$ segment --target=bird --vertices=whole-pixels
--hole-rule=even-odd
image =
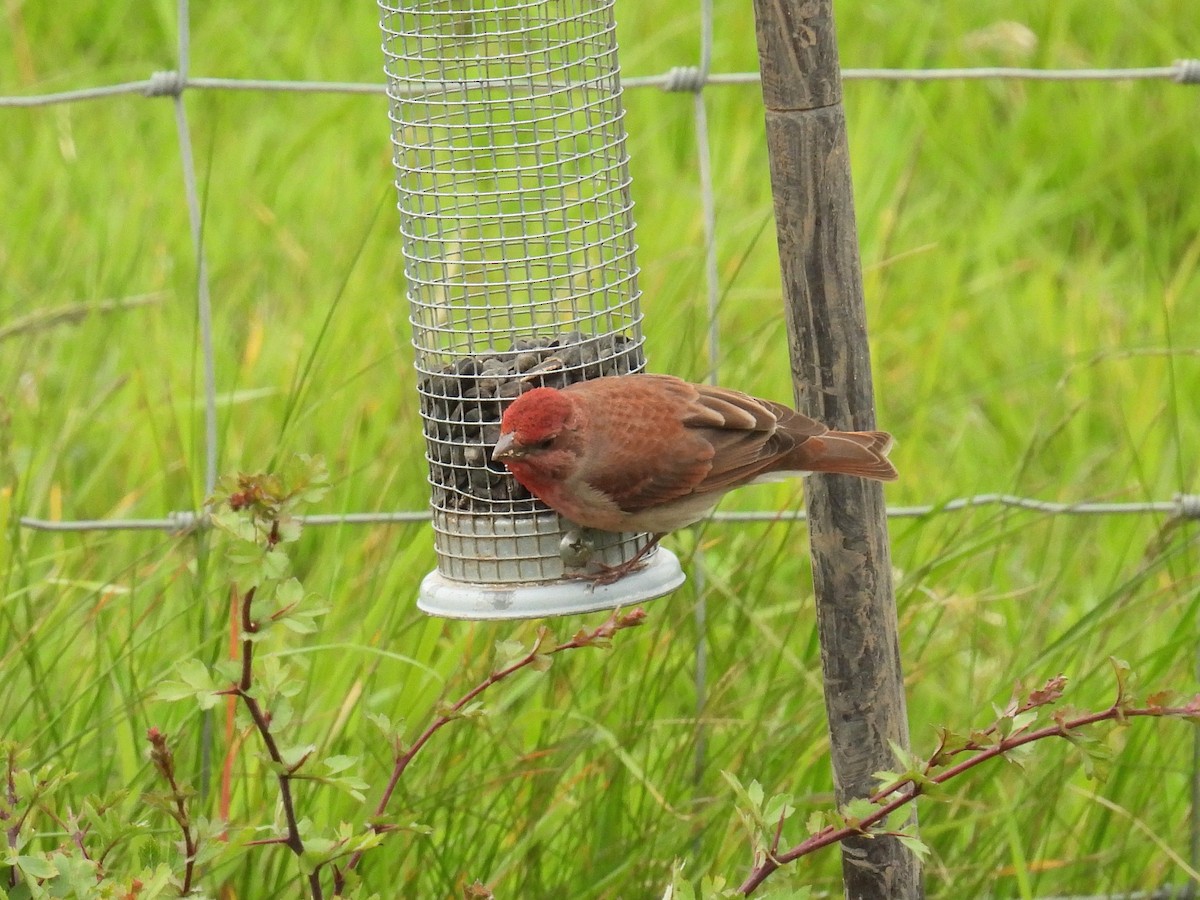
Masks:
[[[639,373],[579,381],[562,388],[536,387],[520,395],[505,409],[492,455],[534,496],[575,525],[604,531],[649,533],[652,539],[633,560],[617,568],[622,570],[644,558],[663,536],[706,518],[727,492],[745,485],[817,473],[836,473],[887,482],[899,477],[888,457],[894,438],[885,431],[835,431],[785,405],[724,387],[692,383],[670,375]]]

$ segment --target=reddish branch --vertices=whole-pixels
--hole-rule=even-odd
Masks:
[[[923,768],[921,775],[906,777],[884,787],[868,799],[877,806],[875,811],[851,824],[827,826],[785,852],[778,852],[779,834],[778,830],[772,846],[738,889],[741,894],[749,896],[779,867],[822,848],[855,836],[869,834],[871,828],[885,821],[891,813],[912,802],[927,790],[926,785],[940,785],[986,762],[1027,744],[1053,737],[1070,739],[1074,731],[1105,721],[1121,722],[1128,718],[1151,717],[1195,718],[1200,715],[1200,694],[1184,707],[1170,707],[1157,705],[1135,706],[1127,704],[1122,693],[1113,705],[1103,711],[1081,714],[1075,717],[1055,715],[1055,723],[1036,730],[1018,733],[985,744],[980,738],[992,738],[998,731],[999,721],[958,748],[947,750],[944,734],[937,750]],[[1062,681],[1054,678],[1042,692],[1034,692],[1023,704],[1011,704],[1004,718],[1053,702],[1061,695]],[[934,774],[933,770],[961,753],[973,753],[969,757]]]
[[[540,628],[530,650],[509,665],[493,672],[434,719],[408,747],[395,756],[393,771],[373,814],[373,818],[378,819],[383,816],[401,777],[416,755],[435,734],[459,716],[466,707],[487,689],[535,663],[539,659],[568,650],[591,646],[602,646],[618,631],[639,625],[645,620],[644,609],[637,608],[627,613],[615,610],[605,622],[593,629],[582,629],[570,640],[546,650],[542,649],[549,635],[549,628]],[[335,894],[339,892],[344,884],[344,873],[354,868],[362,857],[363,850],[352,854],[343,870],[335,870]],[[386,825],[372,825],[373,829],[379,832],[388,830]]]
[[[151,745],[150,759],[155,768],[167,783],[171,794],[168,812],[180,827],[183,836],[185,852],[185,871],[180,893],[184,896],[190,894],[198,848],[198,840],[192,828],[187,807],[187,794],[179,785],[176,777],[173,753],[168,745],[166,736],[156,727],[150,727],[147,732],[147,738]]]
[[[231,695],[226,698],[225,713],[225,738],[226,750],[222,768],[219,802],[219,812],[221,820],[228,823],[231,815],[232,782],[236,748],[240,747],[240,740],[235,741],[235,717],[237,697]],[[240,607],[237,589],[234,585],[230,591],[229,640],[229,658],[236,661],[239,652],[240,622]]]
[[[252,614],[252,604],[256,590],[252,587],[246,594],[241,604],[242,650],[242,666],[239,682],[224,692],[240,698],[249,713],[270,758],[277,768],[277,777],[287,829],[287,837],[282,841],[296,856],[301,856],[305,848],[301,837],[291,789],[291,785],[295,771],[303,764],[304,758],[289,765],[283,758],[271,729],[270,715],[250,692],[253,679],[253,657],[254,643],[252,636],[257,632],[259,627]],[[308,880],[313,900],[320,900],[324,897],[318,869],[309,874]]]

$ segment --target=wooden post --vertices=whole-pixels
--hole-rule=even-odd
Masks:
[[[874,405],[839,63],[831,0],[754,0],[770,163],[793,376],[798,408],[836,429],[874,429]],[[883,495],[880,484],[836,475],[809,477],[805,490],[834,779],[839,804],[872,793],[874,772],[896,767],[889,740],[907,748],[909,741]],[[923,896],[918,860],[894,839],[858,839],[842,845],[846,898],[917,898]]]

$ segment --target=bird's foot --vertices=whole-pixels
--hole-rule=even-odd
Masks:
[[[597,570],[580,577],[596,586],[602,586],[612,584],[629,574],[642,569],[648,565],[648,557],[657,546],[663,535],[655,535],[630,559],[616,566],[598,565]]]

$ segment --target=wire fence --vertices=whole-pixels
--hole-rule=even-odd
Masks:
[[[50,93],[0,96],[0,107],[30,108],[132,95],[142,95],[149,98],[178,96],[186,90],[198,90],[385,95],[385,83],[188,77],[180,71],[154,71],[148,79]],[[1180,59],[1165,67],[1046,69],[1014,67],[928,68],[924,69],[848,68],[842,70],[842,80],[913,81],[976,80],[1071,81],[1106,81],[1159,80],[1185,84],[1200,84],[1200,59]],[[656,87],[669,92],[700,92],[707,86],[754,84],[760,80],[758,72],[706,73],[702,67],[680,66],[661,74],[622,78],[624,88]]]
[[[173,108],[192,243],[198,271],[196,297],[203,370],[204,447],[204,483],[206,496],[216,487],[218,450],[217,401],[211,290],[202,237],[201,199],[184,96],[190,91],[228,91],[386,96],[386,83],[255,79],[193,76],[190,70],[191,40],[189,0],[177,0],[178,36],[176,70],[153,72],[147,79],[25,95],[0,95],[0,109],[30,109],[140,95],[151,100],[170,99]],[[672,67],[662,73],[621,78],[624,89],[691,93],[705,240],[705,281],[710,374],[716,372],[721,351],[716,312],[720,294],[715,237],[715,205],[705,92],[708,88],[758,83],[759,72],[713,72],[713,0],[700,0],[701,36],[698,65]],[[1055,82],[1158,81],[1184,86],[1200,86],[1200,59],[1189,58],[1154,67],[1127,68],[1043,69],[1012,67],[940,68],[847,68],[840,73],[845,81],[925,82],[955,80],[1006,80]],[[1159,515],[1179,521],[1200,519],[1200,494],[1180,494],[1168,499],[1137,502],[1060,502],[1003,493],[984,493],[921,505],[889,507],[889,518],[920,518],[988,507],[1005,508],[1051,516]],[[18,521],[23,528],[47,532],[154,531],[181,534],[209,527],[205,510],[169,511],[160,517],[57,520],[22,515]],[[353,512],[303,517],[306,526],[406,525],[427,522],[431,516],[428,509],[385,512]],[[713,521],[738,523],[806,520],[803,509],[716,512]],[[696,648],[697,707],[702,708],[706,691],[704,650],[702,641]],[[696,604],[697,628],[704,634],[705,604]],[[705,748],[703,739],[696,746],[697,771],[703,767]],[[700,566],[696,573],[698,596],[703,597],[704,570]],[[1168,897],[1171,892],[1127,896]],[[429,85],[416,85],[412,91],[426,90]]]
[[[217,401],[211,292],[202,240],[201,202],[188,119],[183,97],[187,91],[238,91],[368,95],[385,95],[385,83],[192,77],[189,70],[191,40],[189,0],[178,0],[178,69],[153,72],[148,79],[31,95],[0,95],[0,108],[34,108],[133,95],[172,99],[192,241],[198,269],[196,297],[204,375],[204,493],[211,494],[217,479]],[[719,290],[715,237],[715,204],[704,90],[711,86],[757,84],[758,72],[712,72],[713,16],[711,0],[701,0],[701,41],[699,66],[675,66],[660,74],[622,78],[622,86],[631,89],[651,88],[693,94],[700,189],[705,231],[705,279],[708,315],[710,372],[715,372],[720,354],[720,335],[715,321]],[[1200,85],[1200,59],[1187,58],[1157,67],[1125,68],[1044,69],[1013,67],[944,68],[918,69],[848,68],[841,71],[844,80],[912,81],[919,82],[952,80],[1093,81],[1159,80],[1182,85]],[[1182,519],[1200,519],[1200,494],[1182,494],[1168,500],[1136,502],[1058,502],[999,493],[986,493],[917,506],[897,506],[887,509],[890,518],[916,518],[989,506],[1007,507],[1050,515],[1125,515],[1157,514]],[[161,517],[60,520],[23,516],[18,520],[23,528],[42,531],[75,532],[103,530],[185,532],[206,526],[204,511],[169,511]],[[306,517],[305,523],[314,526],[404,524],[427,521],[431,515],[426,509],[388,512],[354,512]],[[747,512],[718,512],[712,517],[717,522],[804,521],[803,510],[760,510]],[[427,90],[427,84],[412,89]]]

